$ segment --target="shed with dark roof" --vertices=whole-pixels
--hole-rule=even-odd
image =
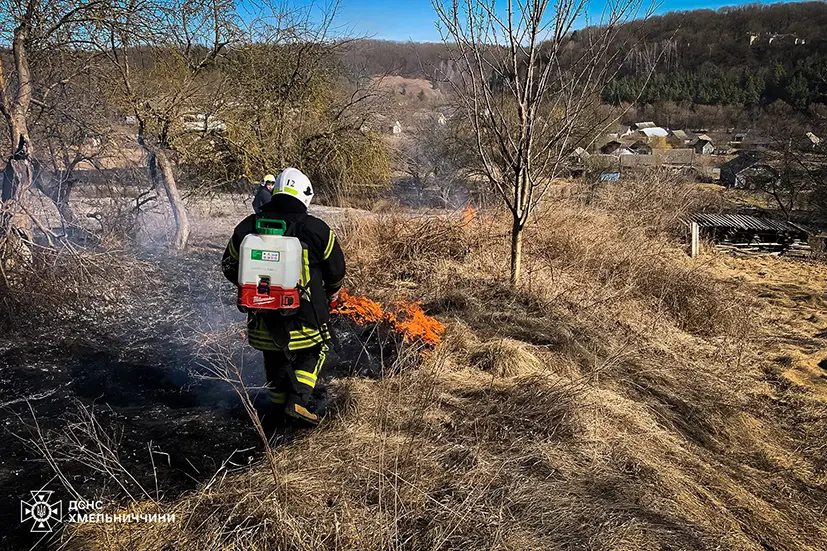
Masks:
[[[702,236],[715,243],[736,246],[765,246],[771,249],[784,250],[793,243],[806,243],[809,238],[809,231],[803,226],[787,221],[740,214],[694,214],[689,221],[698,224]]]

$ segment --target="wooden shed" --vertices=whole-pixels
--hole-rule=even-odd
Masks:
[[[791,222],[740,214],[696,214],[691,217],[689,222],[697,224],[700,236],[722,247],[757,252],[785,252],[792,249],[797,250],[809,249],[808,241],[810,232],[806,228]]]

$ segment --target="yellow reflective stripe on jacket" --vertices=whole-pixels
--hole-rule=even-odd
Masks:
[[[235,247],[232,238],[229,242],[228,247],[229,253],[232,258],[236,260],[240,259],[239,258],[238,252]]]
[[[257,350],[264,351],[279,351],[283,349],[279,347],[270,339],[266,340],[257,340],[249,337],[248,341],[251,346]]]
[[[302,327],[300,330],[290,331],[290,341],[288,345],[288,350],[300,350],[313,347],[322,344],[331,339],[327,326],[323,324],[323,332],[317,329],[309,327]]]
[[[281,347],[276,345],[269,333],[263,334],[251,332],[248,333],[248,341],[251,346],[258,350],[263,350],[274,351],[281,350]]]
[[[295,371],[296,378],[299,382],[304,384],[314,389],[317,379],[315,377],[311,377],[305,374],[308,372]]]
[[[327,260],[332,252],[334,247],[335,241],[335,235],[331,229],[329,232],[329,237],[327,246],[322,256],[322,260]]]
[[[324,341],[320,338],[317,339],[301,341],[291,341],[288,345],[288,350],[293,351],[302,350],[314,347],[324,343]]]
[[[301,340],[310,338],[314,338],[320,335],[321,331],[312,327],[304,326],[297,330],[290,331],[289,337],[291,341],[296,340]],[[326,324],[322,327],[325,339],[330,337],[329,331]]]
[[[330,333],[325,323],[322,331],[313,327],[303,326],[297,330],[290,331],[289,336],[289,342],[286,348],[291,351],[307,349],[322,344],[331,339]],[[262,318],[257,317],[255,327],[248,330],[248,340],[249,344],[258,350],[276,351],[285,349],[276,344],[273,339]]]
[[[303,284],[306,287],[308,298],[310,294],[310,271],[308,251],[307,249],[303,249],[303,272],[302,276]]]
[[[248,330],[248,341],[251,346],[258,350],[265,350],[272,351],[281,350],[280,346],[277,346],[265,324],[263,318],[256,316],[255,318],[255,327]]]

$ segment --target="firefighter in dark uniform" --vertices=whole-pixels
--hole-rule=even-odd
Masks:
[[[265,175],[262,183],[259,187],[254,197],[252,204],[255,214],[261,214],[262,207],[272,199],[274,187],[277,179],[271,174]]]
[[[295,314],[286,316],[280,311],[252,310],[248,312],[248,340],[253,347],[263,352],[266,373],[271,402],[288,416],[315,425],[320,417],[310,409],[310,399],[326,356],[330,334],[328,328],[330,306],[337,298],[345,276],[345,259],[335,234],[324,221],[308,214],[307,209],[314,195],[310,181],[302,172],[294,168],[287,168],[276,179],[272,200],[262,206],[260,217],[283,219],[291,229],[291,233],[303,243],[303,265],[301,271],[301,297],[300,306]],[[238,280],[238,252],[244,236],[255,232],[257,215],[250,215],[237,225],[224,253],[222,266],[225,277],[236,285]]]

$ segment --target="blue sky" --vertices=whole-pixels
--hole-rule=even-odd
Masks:
[[[404,41],[439,41],[440,37],[434,25],[435,17],[430,0],[343,0],[338,20],[339,26],[360,35],[366,35],[380,39]],[[725,6],[737,5],[746,2],[722,1],[708,1],[692,2],[688,0],[665,0],[657,13],[664,13],[670,11],[706,8],[716,9]],[[594,0],[594,5],[604,5],[600,0]]]

